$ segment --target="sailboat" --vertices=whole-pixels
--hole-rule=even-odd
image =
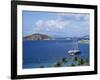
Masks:
[[[67,52],[71,55],[75,55],[79,53],[80,53],[79,46],[78,48],[78,43],[77,39],[73,39],[72,44],[72,49]]]

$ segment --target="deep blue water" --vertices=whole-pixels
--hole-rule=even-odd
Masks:
[[[40,40],[36,40],[34,41],[23,41],[23,68],[35,68],[40,66],[43,65],[47,67],[48,67],[53,64],[59,60],[64,57],[68,58],[72,57],[66,52],[69,52],[67,51],[73,48],[72,42],[71,40],[67,41],[69,40],[42,40],[38,41]],[[81,52],[82,53],[78,54],[79,57],[83,57],[89,59],[89,44],[77,44],[79,45],[79,49]]]

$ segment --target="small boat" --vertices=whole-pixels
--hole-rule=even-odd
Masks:
[[[73,39],[72,44],[72,49],[71,49],[67,52],[71,55],[75,55],[80,53],[79,46],[78,48],[78,43],[77,39]]]
[[[70,50],[67,52],[71,55],[76,55],[76,54],[80,53],[80,50]]]

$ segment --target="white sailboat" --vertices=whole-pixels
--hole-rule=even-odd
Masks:
[[[80,51],[78,45],[78,41],[75,39],[73,39],[72,45],[72,49],[67,52],[71,55],[75,55],[79,53],[80,53]]]

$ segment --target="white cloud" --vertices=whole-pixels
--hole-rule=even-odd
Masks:
[[[64,13],[59,13],[58,15],[61,19],[67,18],[67,19],[80,20],[85,20],[83,21],[87,20],[85,21],[89,20],[89,14],[85,14],[79,13],[81,14],[77,13],[66,13],[68,14]],[[64,18],[62,18],[62,17],[63,17]]]
[[[74,14],[69,14],[71,13],[67,14],[63,13],[59,13],[57,18],[55,19],[56,18],[52,19],[44,20],[40,19],[42,20],[37,20],[35,24],[35,26],[33,30],[35,31],[33,32],[48,32],[46,33],[53,32],[64,33],[69,34],[73,34],[71,35],[75,34],[76,34],[76,35],[80,33],[80,34],[83,33],[88,33],[89,31],[89,15],[87,14],[88,15],[84,14],[76,14],[78,15]]]
[[[61,30],[68,26],[69,25],[69,21],[67,20],[63,21],[63,20],[56,19],[56,20],[51,19],[53,20],[46,20],[48,21],[42,20],[38,20],[35,25],[37,30],[41,30],[44,29],[48,31],[53,30]]]
[[[42,27],[43,23],[43,20],[39,20],[34,24],[39,27],[41,25]]]

